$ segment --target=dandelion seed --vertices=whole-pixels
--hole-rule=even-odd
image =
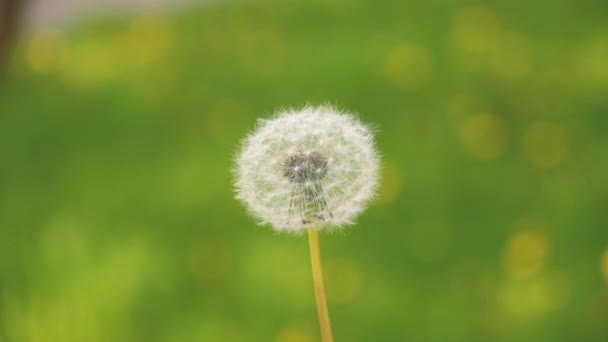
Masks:
[[[321,106],[317,107],[307,107],[300,111],[290,110],[280,113],[272,119],[260,120],[257,129],[244,140],[243,147],[237,158],[235,171],[237,196],[263,224],[269,224],[278,231],[302,232],[309,228],[322,229],[332,227],[341,227],[353,223],[356,216],[364,210],[374,195],[378,184],[379,158],[374,146],[373,136],[370,129],[350,114],[341,112],[332,107]]]

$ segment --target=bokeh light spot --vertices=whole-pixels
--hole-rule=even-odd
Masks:
[[[527,158],[536,168],[543,169],[548,169],[556,166],[567,157],[569,148],[568,139],[563,129],[559,126],[553,123],[547,122],[537,122],[530,127],[525,134],[523,142]]]
[[[542,219],[534,217],[526,217],[516,224],[516,231],[520,227],[534,227],[518,231],[508,241],[504,251],[504,266],[508,274],[515,278],[524,279],[529,278],[535,275],[543,268],[548,254],[549,244],[548,239],[542,231],[545,229],[545,223]]]
[[[552,301],[556,299],[556,293],[544,280],[536,280],[529,282],[524,282],[512,281],[507,283],[500,293],[502,305],[507,313],[512,317],[520,319],[529,319],[547,312],[552,308]]]
[[[132,63],[131,67],[139,68],[143,68],[147,67],[161,59],[165,56],[171,47],[173,42],[173,35],[171,23],[163,17],[147,16],[141,16],[135,18],[130,24],[124,40],[124,51],[127,55],[126,61]]]
[[[31,70],[37,73],[46,74],[58,71],[64,66],[68,59],[69,47],[67,39],[61,31],[54,29],[46,29],[35,33],[29,41],[27,45],[26,54],[26,61]]]
[[[504,150],[508,139],[508,131],[506,125],[502,119],[495,115],[487,113],[473,116],[466,120],[462,126],[460,132],[460,137],[462,142],[465,146],[472,156],[480,160],[493,160],[499,157]]]
[[[596,34],[595,36],[585,40],[577,50],[577,59],[575,62],[575,70],[578,77],[581,82],[587,85],[597,86],[604,90],[606,85],[608,85],[608,63],[605,62],[608,60],[608,33]]]
[[[275,340],[277,342],[313,342],[317,341],[311,327],[307,322],[299,321],[292,321],[280,331],[278,335]]]
[[[355,299],[361,293],[363,286],[363,276],[356,264],[349,260],[343,259],[331,259],[327,261],[325,268],[326,282],[328,300],[335,303],[346,303]]]
[[[66,67],[63,75],[68,84],[76,88],[85,88],[95,86],[117,78],[120,72],[117,68],[117,57],[114,50],[108,42],[96,41],[90,41],[73,48],[71,55],[69,67]]]
[[[400,88],[405,89],[414,89],[420,87],[430,80],[432,73],[432,64],[430,56],[426,49],[412,44],[401,44],[392,50],[387,56],[385,64],[385,71],[387,79]]]

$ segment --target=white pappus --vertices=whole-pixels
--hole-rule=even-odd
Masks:
[[[259,120],[256,129],[244,139],[242,147],[237,156],[234,171],[237,198],[243,202],[251,213],[264,224],[270,224],[277,231],[302,232],[309,228],[320,229],[341,227],[353,223],[357,215],[363,211],[374,196],[379,180],[379,155],[375,149],[372,131],[352,115],[328,106],[320,106],[279,112],[274,118]]]

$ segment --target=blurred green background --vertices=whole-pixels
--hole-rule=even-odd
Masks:
[[[231,166],[241,138],[262,118],[281,108],[328,102],[360,114],[363,121],[378,125],[377,145],[383,156],[383,182],[378,199],[360,218],[357,225],[321,238],[331,316],[337,341],[608,341],[608,6],[607,1],[497,1],[482,3],[455,1],[331,1],[218,2],[184,9],[87,18],[60,27],[42,28],[21,36],[0,86],[0,341],[320,341],[306,238],[278,234],[257,226],[233,197]]]

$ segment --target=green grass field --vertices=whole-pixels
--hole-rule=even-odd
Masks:
[[[311,1],[213,4],[176,12],[87,19],[63,27],[37,31],[22,37],[0,88],[0,342],[55,341],[261,341],[294,342],[320,341],[306,238],[273,233],[269,228],[260,228],[233,197],[231,166],[241,140],[258,119],[286,107],[328,102],[359,114],[363,121],[375,124],[383,165],[383,180],[378,199],[351,228],[321,237],[331,317],[336,341],[607,341],[608,335],[608,4],[604,1],[497,1],[481,5],[458,0],[417,2]]]

